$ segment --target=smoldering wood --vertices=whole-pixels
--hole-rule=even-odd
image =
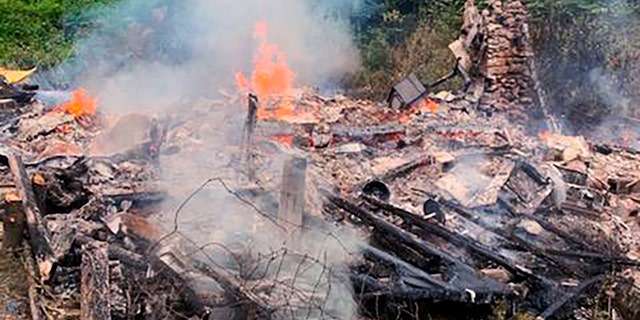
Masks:
[[[50,246],[50,236],[48,231],[44,225],[41,218],[41,213],[35,198],[31,184],[31,180],[27,173],[20,156],[11,154],[7,156],[11,173],[12,173],[17,190],[22,200],[23,210],[30,238],[30,242],[39,272],[39,276],[43,281],[49,278],[51,269],[55,261],[53,257],[53,252]]]
[[[428,233],[439,237],[459,247],[468,249],[474,254],[484,259],[488,259],[514,274],[548,286],[552,286],[552,281],[543,277],[536,275],[504,257],[499,255],[495,251],[472,239],[457,233],[452,232],[436,223],[432,223],[404,210],[370,197],[363,197],[368,202],[389,212],[399,216],[406,220],[409,224],[418,226]]]
[[[239,279],[225,269],[207,264],[194,262],[194,267],[220,284],[223,288],[237,297],[239,301],[243,301],[258,308],[259,312],[268,319],[274,311],[268,302],[258,295],[253,292],[242,284]]]
[[[423,258],[430,259],[434,265],[433,267],[439,270],[443,275],[452,280],[449,282],[441,282],[439,286],[452,292],[458,292],[462,288],[473,290],[480,287],[493,292],[498,295],[508,291],[502,284],[489,279],[480,279],[477,275],[477,271],[471,266],[441,250],[428,242],[416,240],[411,234],[376,216],[350,200],[329,194],[325,196],[329,202],[355,216],[366,224],[372,226],[375,235],[386,239],[388,243],[392,244],[387,249],[401,253],[403,252],[402,247],[410,248],[420,254]],[[399,253],[398,256],[406,256]],[[449,295],[455,298],[457,295]]]
[[[507,230],[495,227],[479,218],[478,216],[470,212],[465,208],[455,202],[441,198],[439,198],[438,202],[445,207],[450,209],[483,228],[492,232],[508,240],[517,247],[521,248],[528,252],[532,253],[549,264],[548,266],[559,272],[572,277],[576,276],[581,278],[585,276],[584,271],[575,268],[575,263],[563,261],[546,253],[544,248],[541,248],[534,244],[528,242],[513,234],[512,230]]]
[[[294,157],[285,161],[283,168],[282,174],[281,191],[279,200],[278,219],[284,227],[291,231],[296,229],[302,227],[305,207],[305,193],[306,173],[307,163],[306,159]]]
[[[107,251],[108,247],[107,243],[94,241],[82,246],[81,252],[82,256],[81,269],[81,283],[80,292],[81,296],[80,301],[81,306],[80,315],[81,319],[94,320],[110,320],[111,316],[110,301],[109,260]]]

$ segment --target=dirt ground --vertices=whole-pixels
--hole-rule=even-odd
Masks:
[[[0,249],[0,320],[29,319],[28,310],[28,300],[26,280],[23,266],[19,259],[4,250]],[[0,245],[1,247],[3,230],[0,224]]]

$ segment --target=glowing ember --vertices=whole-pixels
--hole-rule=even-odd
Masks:
[[[438,111],[438,104],[434,101],[428,98],[418,102],[418,106],[419,110],[423,111],[427,111],[433,114],[437,113]]]
[[[88,95],[85,89],[79,88],[72,93],[72,97],[70,101],[61,104],[56,106],[54,110],[63,111],[75,116],[77,118],[87,115],[91,116],[96,114],[98,101],[94,98]]]
[[[551,133],[548,131],[542,131],[538,133],[538,137],[542,140],[546,140],[550,138],[551,137]]]
[[[271,136],[270,139],[276,142],[289,146],[294,146],[294,136],[290,135],[286,135],[282,136]]]
[[[413,115],[424,112],[429,112],[433,114],[437,113],[439,107],[438,103],[428,98],[426,98],[415,102],[412,104],[405,110],[398,114],[397,115],[397,120],[401,123],[406,123],[410,121]]]
[[[254,34],[254,38],[259,41],[259,46],[258,51],[254,60],[254,71],[249,80],[243,73],[237,73],[235,78],[238,88],[245,91],[253,91],[260,98],[260,108],[257,115],[259,119],[277,119],[293,115],[295,107],[292,99],[287,99],[291,94],[295,75],[288,67],[285,54],[279,51],[277,45],[268,43],[267,38],[267,28],[266,24],[262,22],[258,22],[255,27]]]

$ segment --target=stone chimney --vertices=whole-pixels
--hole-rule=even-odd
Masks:
[[[479,100],[479,107],[497,112],[506,112],[518,119],[524,120],[531,115],[537,115],[537,99],[533,79],[533,52],[529,43],[527,24],[528,12],[522,0],[488,0],[488,7],[479,13],[473,0],[468,0],[465,6],[465,19],[460,38],[449,47],[459,59],[463,67],[469,71],[476,85],[482,86],[476,90]]]
[[[484,93],[479,103],[487,106],[491,106],[497,111],[508,111],[525,115],[533,112],[535,95],[531,59],[533,59],[533,53],[528,39],[527,20],[528,12],[521,0],[493,0],[488,3],[489,7],[482,12],[484,41],[485,47],[479,68],[485,79]]]

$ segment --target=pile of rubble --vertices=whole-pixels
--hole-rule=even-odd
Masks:
[[[512,120],[522,118],[525,105],[530,104],[530,76],[521,58],[529,56],[525,43],[505,50],[506,43],[524,34],[520,1],[494,1],[484,23],[470,1],[465,16],[467,33],[452,47],[461,60],[454,73],[465,77],[465,91],[430,94],[413,76],[392,91],[389,104],[340,96],[327,97],[306,89],[263,103],[256,95],[229,94],[226,100],[193,100],[190,112],[115,116],[99,114],[90,98],[78,90],[66,104],[50,105],[34,98],[33,89],[4,82],[0,92],[11,99],[0,115],[0,192],[4,200],[3,247],[25,256],[32,318],[73,319],[185,318],[246,319],[314,318],[421,319],[439,303],[452,303],[463,307],[506,305],[504,316],[527,312],[541,318],[594,318],[600,311],[624,319],[638,319],[640,295],[640,154],[633,147],[542,131]],[[476,35],[487,32],[487,56],[474,54]],[[480,98],[484,93],[497,102],[490,113]],[[285,103],[296,112],[279,115],[279,103]],[[241,108],[245,118],[225,115]],[[487,66],[487,74],[475,73],[474,66]],[[335,293],[335,289],[347,287],[348,298]],[[485,93],[484,80],[494,81]],[[356,311],[348,314],[348,300]],[[335,242],[329,251],[323,244]]]

